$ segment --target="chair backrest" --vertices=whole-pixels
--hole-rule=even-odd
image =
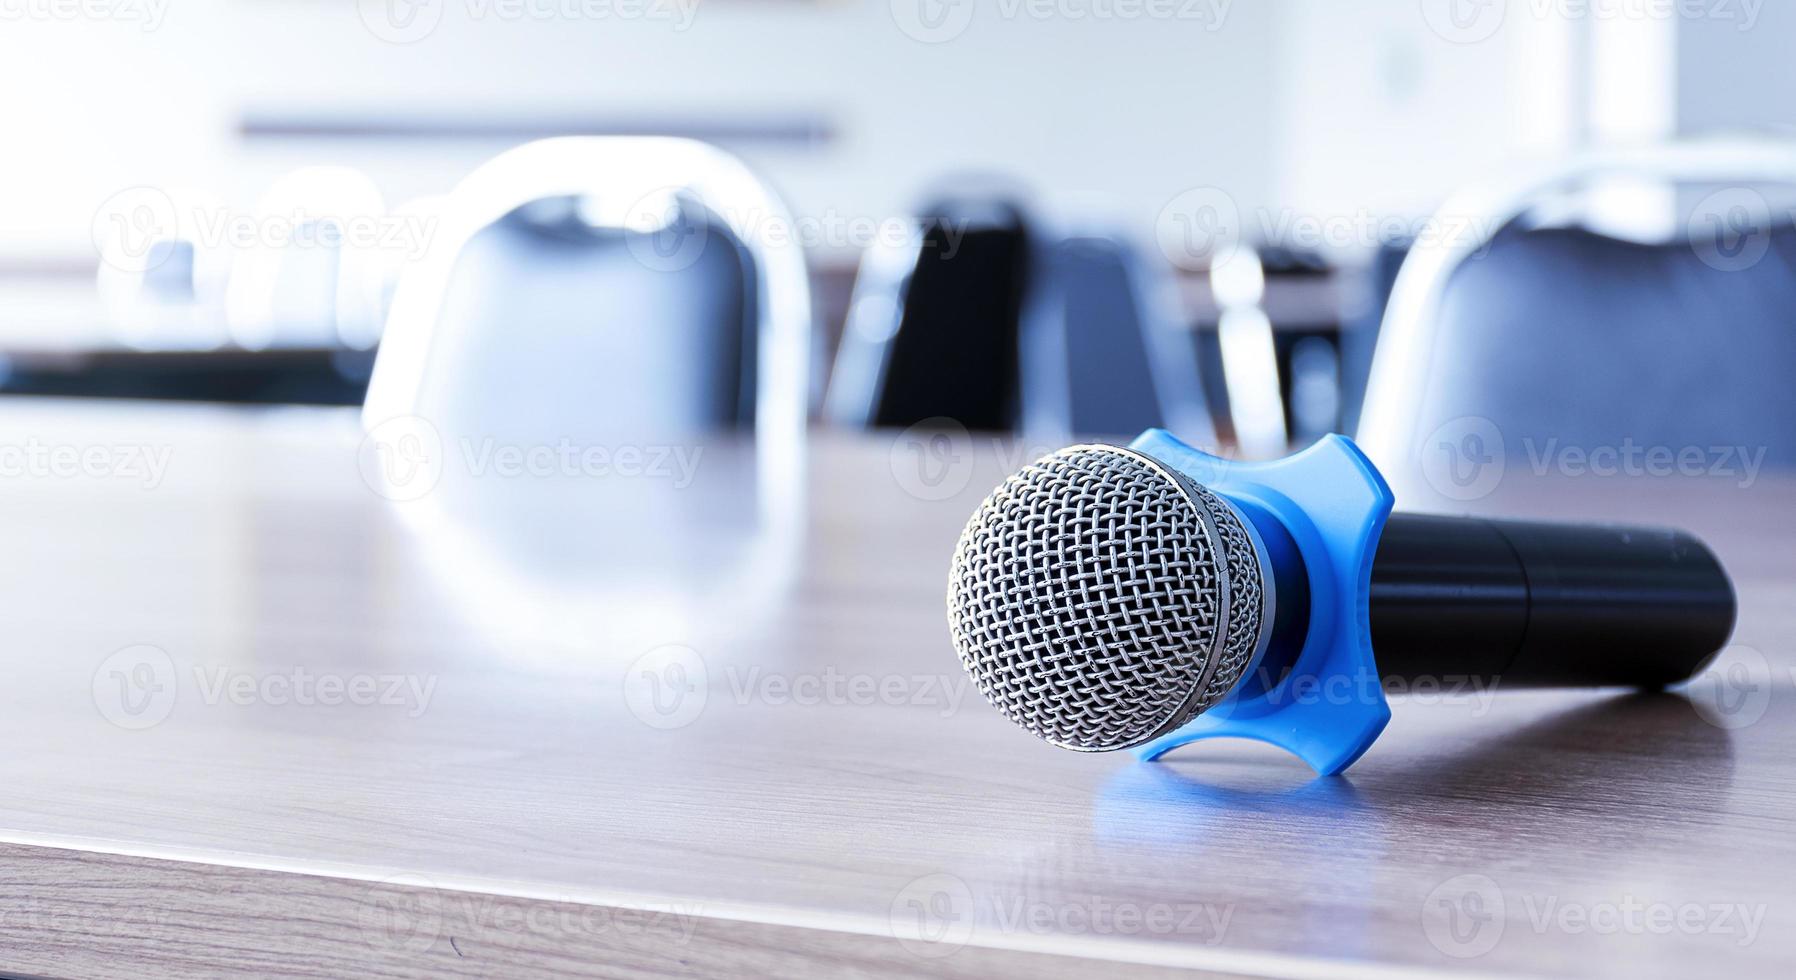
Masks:
[[[1442,299],[1427,392],[1416,408],[1423,433],[1460,418],[1490,419],[1510,456],[1543,458],[1549,446],[1594,447],[1708,447],[1720,444],[1765,447],[1771,460],[1796,464],[1796,389],[1787,380],[1796,368],[1796,229],[1785,226],[1770,232],[1769,247],[1761,260],[1740,269],[1716,269],[1686,242],[1646,245],[1612,239],[1583,229],[1515,230],[1497,235],[1486,254],[1457,268]]]
[[[439,427],[521,440],[685,440],[738,429],[753,432],[758,448],[789,455],[803,442],[810,326],[809,282],[783,206],[739,161],[705,144],[676,139],[584,137],[539,141],[505,153],[470,175],[445,201],[426,255],[402,272],[363,412],[370,429],[394,417],[423,416]]]
[[[935,417],[951,418],[970,429],[1003,430],[1014,428],[1018,417],[1018,324],[1030,276],[1032,240],[1020,207],[1003,201],[948,201],[924,210],[905,245],[872,249],[863,257],[825,408],[832,423],[852,427],[907,426]]]
[[[1729,257],[1742,242],[1727,213],[1709,214],[1732,193],[1764,202],[1750,184],[1796,183],[1796,146],[1727,141],[1593,154],[1515,184],[1467,191],[1443,204],[1437,227],[1480,230],[1424,242],[1412,250],[1400,271],[1381,332],[1359,430],[1360,442],[1401,492],[1419,478],[1451,497],[1464,495],[1441,484],[1437,471],[1481,456],[1552,461],[1563,450],[1621,456],[1743,444],[1771,463],[1796,464],[1796,400],[1784,380],[1796,360],[1796,333],[1791,330],[1796,292],[1796,232],[1761,207],[1743,231],[1756,256],[1746,263]],[[1666,184],[1732,185],[1732,190],[1705,197],[1685,214],[1684,234],[1644,245],[1573,227],[1528,228],[1521,220],[1554,192],[1613,175],[1646,176]]]
[[[363,411],[366,434],[357,459],[365,479],[419,529],[432,567],[476,616],[498,623],[540,622],[579,642],[580,655],[637,655],[678,623],[750,621],[788,581],[798,552],[811,321],[809,283],[791,219],[778,199],[738,160],[704,144],[680,139],[581,137],[527,143],[481,166],[435,207],[435,229],[423,254],[401,271]],[[676,539],[649,530],[678,528]]]
[[[755,412],[755,282],[746,252],[728,230],[697,202],[682,202],[677,226],[655,232],[593,226],[580,217],[576,198],[558,198],[523,206],[476,234],[461,251],[440,315],[440,330],[464,340],[432,357],[436,383],[454,395],[441,409],[454,418],[520,421],[545,432],[560,426],[591,432],[598,424],[617,433],[702,434],[752,428]],[[690,256],[676,235],[701,239]]]
[[[1169,427],[1197,445],[1213,445],[1215,439],[1198,370],[1196,336],[1178,317],[1176,289],[1168,270],[1142,262],[1135,248],[1116,236],[1089,235],[1066,238],[1046,248],[1024,320],[1022,343],[1022,399],[1026,429],[1042,439],[1062,439],[1075,435],[1131,435],[1149,427]]]

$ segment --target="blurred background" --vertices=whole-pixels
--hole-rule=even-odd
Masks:
[[[1767,374],[1790,360],[1789,192],[1796,157],[1779,136],[1796,118],[1796,74],[1787,67],[1796,9],[1757,0],[1276,0],[0,0],[0,123],[8,148],[0,182],[0,391],[12,394],[382,406],[380,417],[419,412],[433,387],[507,399],[553,375],[582,375],[611,394],[597,409],[617,426],[757,427],[798,405],[812,430],[943,424],[1059,436],[1130,433],[1157,423],[1242,456],[1272,456],[1331,431],[1357,432],[1391,460],[1438,433],[1471,456],[1519,436],[1708,447],[1718,432],[1778,457],[1791,400]],[[608,138],[605,149],[538,143],[567,136]]]

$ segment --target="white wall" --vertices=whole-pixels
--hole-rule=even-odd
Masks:
[[[1444,196],[1466,183],[1494,178],[1524,162],[1562,153],[1574,141],[1573,39],[1565,24],[1531,17],[1521,2],[1492,5],[1496,19],[1457,30],[1446,16],[1446,2],[1337,3],[1326,0],[1285,0],[1279,6],[1276,124],[1273,154],[1277,196],[1284,205],[1308,214],[1349,214],[1359,209],[1413,216],[1426,215]]]
[[[0,127],[10,146],[0,190],[0,251],[88,250],[88,221],[106,194],[137,184],[212,187],[241,203],[271,176],[297,163],[348,157],[371,168],[394,199],[440,190],[496,147],[432,144],[397,152],[320,142],[244,151],[233,132],[242,108],[353,112],[501,113],[509,110],[716,115],[733,111],[814,111],[836,121],[840,139],[822,151],[778,148],[748,151],[803,214],[890,215],[939,173],[970,169],[1004,170],[1041,189],[1057,213],[1115,213],[1145,233],[1163,203],[1194,184],[1222,184],[1251,205],[1269,199],[1273,12],[1263,3],[1228,3],[1221,21],[1004,16],[997,3],[980,3],[963,33],[940,44],[919,43],[898,27],[909,0],[838,0],[834,2],[705,0],[686,30],[667,19],[505,19],[490,0],[438,0],[442,21],[427,38],[403,46],[387,43],[366,28],[356,4],[217,0],[104,0],[129,11],[166,4],[161,23],[29,21],[0,24],[0,87]]]
[[[1746,0],[1735,0],[1719,9],[1739,15],[1681,22],[1677,36],[1676,125],[1680,135],[1746,131],[1777,132],[1789,137],[1796,132],[1796,5],[1772,0],[1747,6]]]
[[[334,142],[242,145],[234,130],[244,109],[330,113],[570,111],[639,117],[808,112],[833,120],[840,138],[821,150],[762,146],[745,149],[804,215],[884,217],[899,211],[937,174],[974,169],[1008,172],[1035,186],[1056,215],[1111,216],[1145,236],[1163,205],[1194,186],[1222,187],[1242,210],[1250,233],[1283,216],[1423,215],[1451,189],[1559,153],[1590,139],[1602,93],[1590,91],[1588,56],[1603,0],[1308,0],[1152,0],[1135,11],[1222,13],[1202,19],[1068,17],[1105,0],[1045,0],[1050,17],[1032,16],[1043,0],[982,0],[957,37],[923,44],[900,29],[922,0],[705,0],[685,30],[673,18],[506,18],[506,0],[345,0],[331,3],[266,0],[110,0],[113,20],[19,19],[17,11],[54,0],[23,0],[0,8],[0,135],[0,262],[92,260],[90,220],[108,194],[137,184],[212,187],[242,207],[277,174],[299,163],[345,160],[370,168],[394,200],[442,190],[500,145],[430,143],[402,150]],[[1796,9],[1748,0],[1718,0],[1737,16],[1677,22],[1674,103],[1678,133],[1796,120],[1796,71],[1790,68],[1788,39],[1796,34]],[[410,1],[442,14],[428,38],[397,46],[378,37],[362,14]],[[1475,15],[1468,29],[1443,18],[1456,2]],[[1607,100],[1623,108],[1638,99],[1631,89]],[[528,0],[539,10],[577,0]]]

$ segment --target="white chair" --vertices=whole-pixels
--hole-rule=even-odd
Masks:
[[[786,579],[796,549],[812,325],[809,286],[800,245],[780,200],[742,162],[708,145],[684,139],[575,137],[534,142],[504,153],[473,172],[439,203],[429,247],[400,274],[364,407],[363,472],[373,486],[398,502],[464,606],[515,637],[520,623],[535,623],[584,649],[616,652],[686,634],[698,622],[745,622]],[[632,452],[638,469],[664,452],[689,453],[693,480],[625,472],[619,450]],[[496,454],[521,449],[548,469],[507,476]]]

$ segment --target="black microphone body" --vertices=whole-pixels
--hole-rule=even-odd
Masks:
[[[1380,674],[1388,680],[1454,677],[1483,678],[1507,688],[1620,686],[1657,689],[1696,675],[1728,640],[1736,615],[1735,593],[1721,564],[1703,543],[1685,532],[1660,528],[1558,524],[1398,513],[1390,517],[1375,551],[1368,608],[1374,657]]]

